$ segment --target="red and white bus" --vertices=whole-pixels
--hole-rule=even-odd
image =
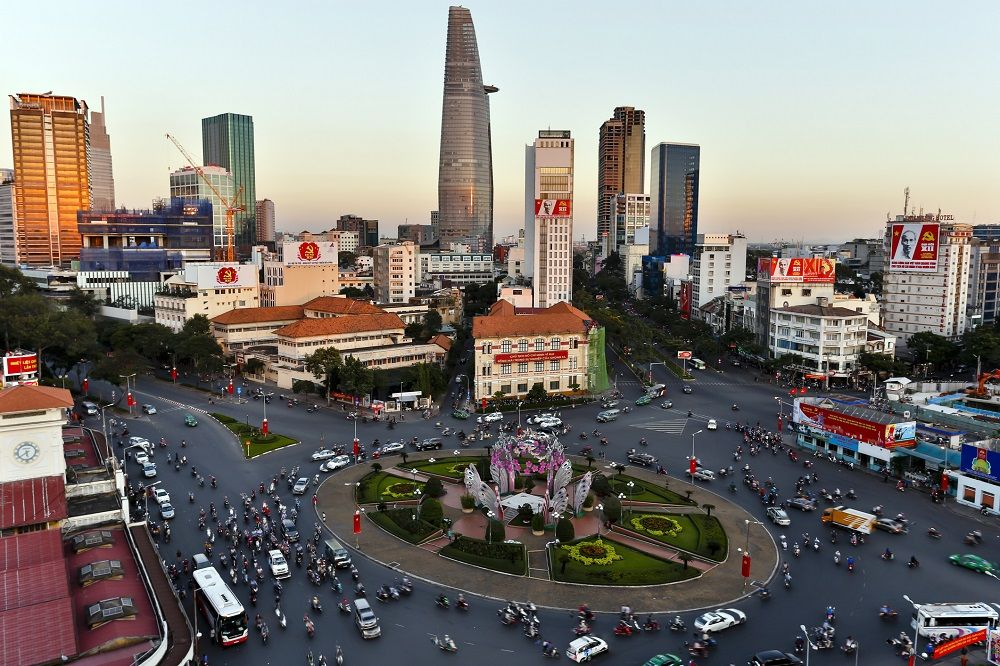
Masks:
[[[197,585],[196,594],[198,604],[209,623],[215,641],[224,646],[228,646],[244,642],[248,639],[248,617],[242,605],[214,567],[208,567],[194,570],[193,577]]]

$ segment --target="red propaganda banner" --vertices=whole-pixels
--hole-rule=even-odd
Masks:
[[[688,320],[690,319],[692,295],[692,282],[682,282],[680,290],[680,315],[682,319]]]
[[[332,391],[328,394],[331,398],[339,401],[354,403],[355,400],[353,396],[349,394],[338,392]]]
[[[571,200],[559,199],[535,199],[535,217],[571,217],[572,204]]]
[[[356,510],[354,515],[353,528],[354,534],[359,535],[361,532],[361,515],[359,510]]]
[[[680,359],[690,360],[693,356],[692,351],[677,351],[677,358]]]
[[[568,358],[568,350],[560,350],[556,351],[541,351],[514,353],[503,353],[494,355],[494,363],[500,363],[525,362],[536,361],[564,359]]]
[[[929,223],[918,223],[900,223],[891,225],[889,266],[891,271],[902,272],[936,272],[938,262],[940,226],[937,222]]]
[[[360,450],[359,440],[355,439],[354,438],[353,445],[353,454],[356,458],[359,454]]]
[[[693,475],[697,470],[697,464],[696,459],[692,458],[689,462],[689,472]]]
[[[741,570],[741,575],[745,578],[749,578],[751,570],[751,558],[748,553],[744,553],[742,557]]]
[[[37,372],[38,368],[37,357],[36,353],[31,355],[15,356],[8,356],[4,357],[4,374],[9,375],[16,375]]]
[[[827,283],[831,284],[835,282],[835,260],[822,258],[775,258],[759,258],[758,263],[758,278],[765,281],[791,283]]]
[[[794,421],[819,428],[828,432],[873,445],[887,448],[912,445],[915,438],[916,430],[915,421],[890,424],[885,424],[869,421],[861,417],[843,413],[806,402],[803,398],[795,401]]]
[[[171,368],[170,375],[172,380],[175,381],[177,380],[178,374],[176,367],[172,367],[174,368]]]
[[[487,400],[486,398],[482,398],[481,401],[481,407],[484,411],[487,407]]]
[[[229,285],[238,282],[239,278],[239,273],[236,268],[229,266],[225,266],[218,269],[216,276],[216,281],[221,285]]]
[[[985,641],[987,638],[987,629],[984,629],[964,635],[937,645],[934,650],[931,659],[937,659],[971,645]]]
[[[130,407],[134,406],[136,403],[134,398],[131,392],[127,392],[127,406]]]

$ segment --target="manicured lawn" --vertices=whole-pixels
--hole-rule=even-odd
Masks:
[[[607,478],[614,492],[626,494],[627,500],[678,505],[692,505],[696,503],[688,500],[686,496],[662,487],[650,482],[643,481],[625,474],[615,476]],[[631,480],[635,486],[630,490],[626,484]]]
[[[727,537],[720,523],[714,516],[710,517],[700,514],[670,514],[635,512],[627,510],[623,522],[623,526],[638,533],[661,542],[696,554],[715,561],[720,561],[725,558],[727,550]]]
[[[463,479],[465,469],[471,464],[476,464],[485,459],[480,456],[454,456],[445,458],[436,458],[434,463],[425,460],[405,463],[399,462],[396,467],[405,470],[416,469],[421,472],[458,480]]]
[[[600,542],[592,536],[550,550],[550,567],[554,581],[598,585],[631,586],[661,584],[690,579],[700,575],[698,570],[652,556],[617,542],[609,541]],[[570,553],[574,546],[583,556],[592,555],[598,558],[610,554],[608,549],[613,549],[616,558],[607,564],[594,563],[586,564],[571,557],[564,565],[560,560],[560,552]]]
[[[417,544],[421,543],[440,530],[440,529],[418,517],[414,519],[417,507],[402,509],[388,509],[383,512],[376,511],[365,514],[375,523],[390,533],[412,544]]]
[[[209,414],[235,434],[239,438],[244,455],[248,453],[247,441],[250,441],[248,458],[251,459],[264,453],[282,448],[293,444],[297,444],[298,440],[270,431],[265,437],[256,426],[250,426],[224,414],[216,413]]]
[[[496,543],[491,544],[484,540],[471,538],[460,534],[454,541],[446,545],[439,551],[440,555],[466,563],[506,573],[522,576],[527,575],[527,562],[524,544]]]
[[[358,503],[362,504],[382,501],[390,504],[394,501],[409,499],[419,499],[423,492],[424,482],[417,482],[384,472],[371,472],[360,479],[356,492],[356,496]],[[420,493],[413,493],[414,489],[419,489]]]

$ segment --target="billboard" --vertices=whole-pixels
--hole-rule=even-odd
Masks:
[[[257,266],[233,263],[198,266],[197,289],[241,288],[246,287],[255,287],[258,283]]]
[[[821,283],[834,284],[836,260],[823,258],[773,258],[758,258],[758,279],[773,282],[816,284]]]
[[[677,351],[677,359],[690,360],[693,356],[692,351]]]
[[[680,292],[680,315],[682,319],[690,319],[692,295],[692,283],[689,281],[685,281],[681,283]]]
[[[968,444],[963,444],[961,454],[961,471],[975,477],[995,482],[1000,482],[1000,453]]]
[[[20,354],[7,356],[3,357],[3,371],[4,375],[19,375],[38,372],[37,354]]]
[[[571,217],[572,204],[571,200],[563,199],[535,199],[535,217]]]
[[[301,265],[336,265],[338,261],[337,243],[325,241],[302,241],[300,242],[283,242],[283,261],[286,266]]]
[[[500,363],[525,362],[551,360],[559,360],[568,358],[568,350],[555,350],[553,351],[538,351],[515,353],[502,353],[494,355],[494,362]]]
[[[917,222],[913,223],[899,223],[891,224],[889,262],[889,270],[901,272],[935,272],[937,268],[939,245],[940,224],[935,222],[931,223]]]
[[[916,421],[887,424],[883,424],[807,402],[800,398],[795,401],[793,416],[794,423],[817,428],[825,432],[884,448],[913,444],[916,431]]]

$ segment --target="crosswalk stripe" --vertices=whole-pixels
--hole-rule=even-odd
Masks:
[[[630,424],[631,427],[639,428],[672,434],[679,434],[683,432],[687,424],[687,419],[675,419],[667,421],[658,421],[635,424]]]

